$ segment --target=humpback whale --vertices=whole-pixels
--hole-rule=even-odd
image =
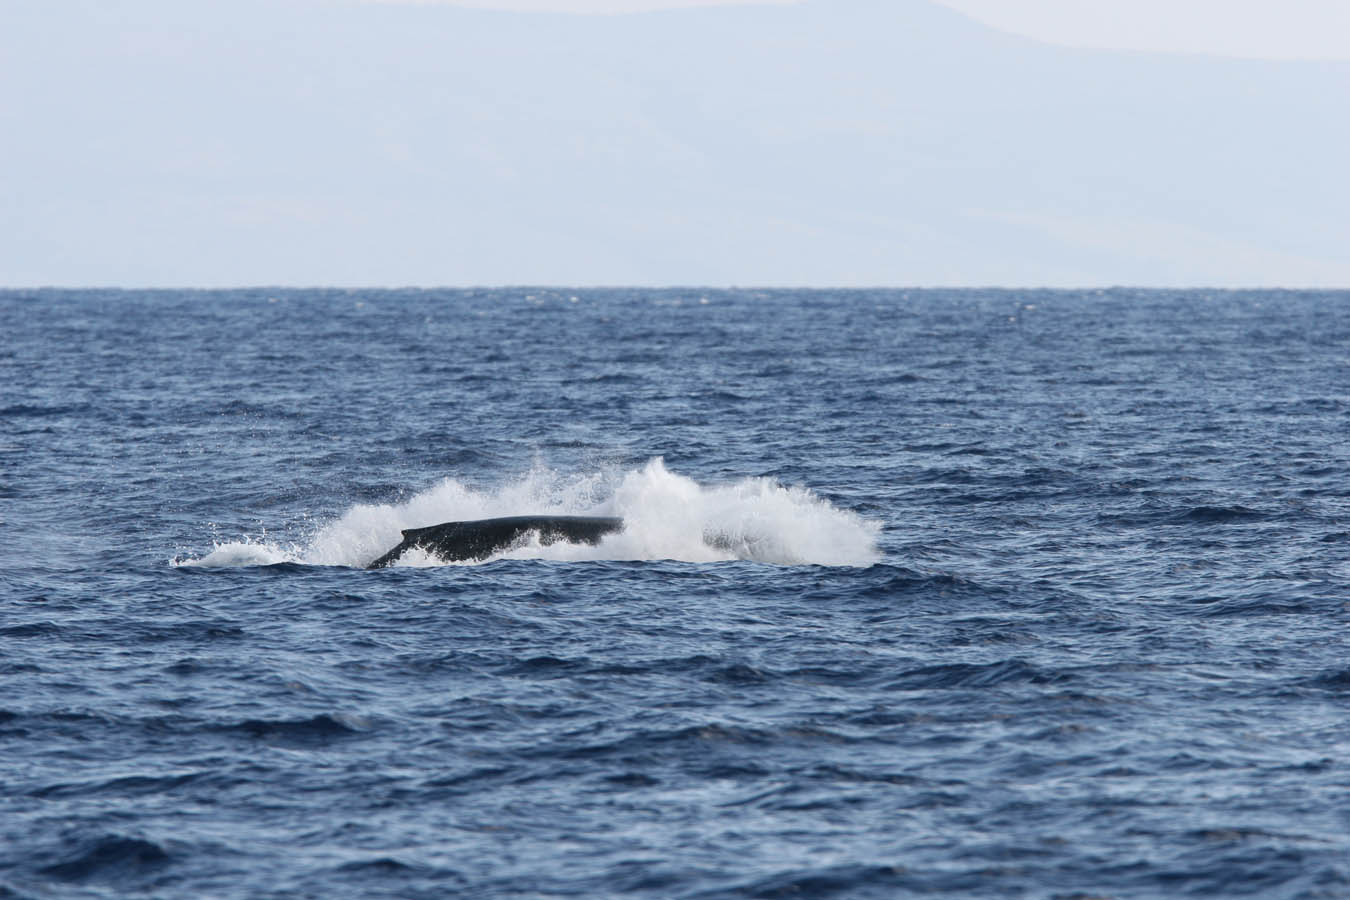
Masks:
[[[613,517],[558,516],[515,516],[468,521],[455,521],[426,527],[402,530],[403,540],[396,546],[369,564],[366,568],[377,569],[392,566],[408,549],[419,548],[447,561],[481,560],[525,541],[529,533],[537,533],[541,544],[548,545],[560,542],[598,544],[604,535],[621,531],[625,525],[622,518]]]

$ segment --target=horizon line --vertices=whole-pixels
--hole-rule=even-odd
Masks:
[[[439,290],[472,291],[546,290],[550,291],[677,290],[700,291],[926,291],[943,290],[1077,292],[1144,291],[1212,291],[1233,293],[1263,291],[1302,292],[1350,292],[1350,284],[1341,286],[1293,285],[1224,285],[1202,284],[1180,285],[1136,284],[1039,285],[1025,284],[941,284],[803,285],[775,284],[657,284],[623,283],[574,284],[560,283],[440,284],[278,284],[257,283],[221,286],[87,284],[0,285],[0,292],[47,291],[139,291],[162,292],[299,291],[435,291]]]

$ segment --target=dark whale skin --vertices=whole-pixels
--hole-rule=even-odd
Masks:
[[[597,545],[605,535],[621,531],[624,526],[623,519],[615,517],[565,516],[513,516],[469,521],[455,521],[426,527],[402,530],[403,540],[395,547],[369,564],[366,569],[378,569],[388,567],[397,561],[405,551],[414,548],[422,549],[448,562],[485,559],[524,540],[529,533],[537,532],[541,544],[548,545],[559,542]]]

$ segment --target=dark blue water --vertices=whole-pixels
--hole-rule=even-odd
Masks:
[[[899,897],[1348,897],[1350,882],[1350,294],[1269,292],[741,291],[483,291],[0,292],[0,897]],[[623,515],[629,529],[597,547],[523,545],[480,565],[442,565],[424,553],[386,571],[359,568],[398,541],[398,529],[453,519],[540,512]]]

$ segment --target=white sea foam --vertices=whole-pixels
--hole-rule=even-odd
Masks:
[[[288,561],[316,565],[364,566],[401,541],[401,530],[452,521],[515,515],[578,515],[621,516],[625,522],[624,531],[604,538],[598,546],[529,543],[493,557],[563,560],[675,560],[705,562],[740,559],[787,565],[867,566],[879,560],[876,523],[835,506],[805,488],[784,486],[768,478],[748,478],[722,485],[705,485],[669,471],[660,457],[635,470],[568,475],[540,466],[497,488],[479,491],[450,477],[398,505],[357,505],[316,531],[306,542],[294,545],[262,540],[219,543],[202,558],[182,561],[182,565],[213,566],[265,565]],[[443,564],[432,555],[411,550],[398,561],[399,566],[430,566]]]

